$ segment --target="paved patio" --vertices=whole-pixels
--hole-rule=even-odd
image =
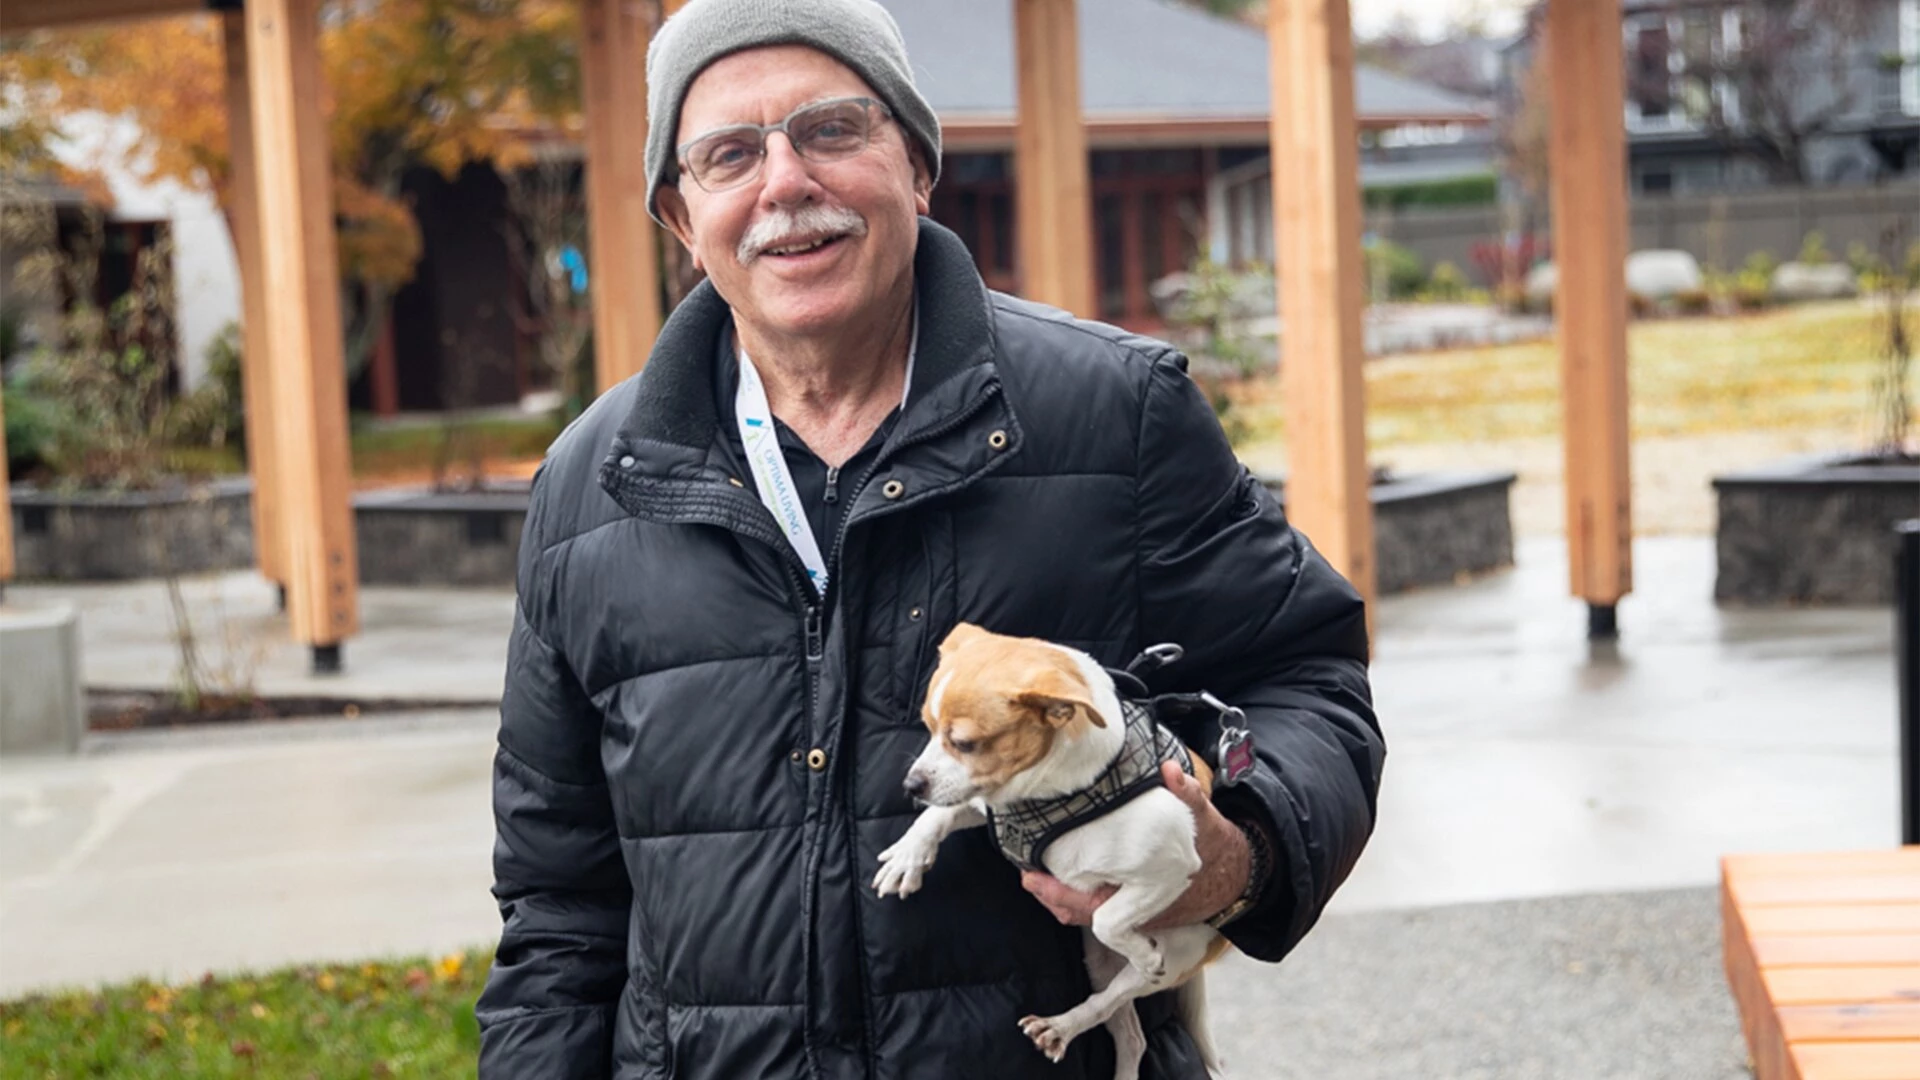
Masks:
[[[1378,609],[1375,688],[1390,747],[1377,836],[1320,929],[1278,970],[1236,958],[1220,969],[1211,995],[1223,1048],[1239,1077],[1741,1077],[1738,1031],[1718,968],[1717,857],[1724,852],[1888,846],[1899,839],[1892,622],[1888,610],[1726,612],[1711,605],[1711,540],[1661,537],[1636,545],[1638,591],[1622,604],[1619,645],[1589,645],[1582,606],[1564,596],[1564,549],[1557,539],[1523,540],[1518,569],[1458,587],[1387,598]],[[185,980],[211,969],[442,950],[491,939],[499,923],[489,896],[488,774],[495,715],[484,708],[91,737],[82,757],[0,761],[0,995],[144,975]],[[306,674],[304,650],[268,644],[256,675],[267,692],[491,701],[497,697],[512,597],[504,592],[367,589],[364,634],[347,646],[345,675],[323,680]],[[171,673],[164,593],[145,585],[13,589],[15,599],[71,598],[81,605],[90,684],[164,685]],[[194,609],[213,626],[215,607],[251,634],[273,635],[272,592],[248,574],[193,582]]]

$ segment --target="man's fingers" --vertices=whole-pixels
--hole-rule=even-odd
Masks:
[[[1177,761],[1162,762],[1161,767],[1164,785],[1191,808],[1197,808],[1208,800],[1197,779],[1187,774]]]

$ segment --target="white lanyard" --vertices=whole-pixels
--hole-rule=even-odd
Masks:
[[[736,418],[757,492],[806,568],[808,577],[822,596],[828,588],[828,570],[781,450],[762,381],[743,347],[739,351],[739,382],[735,404]],[[912,378],[917,345],[914,327],[910,329],[910,343],[901,407],[903,412]]]

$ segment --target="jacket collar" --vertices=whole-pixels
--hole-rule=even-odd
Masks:
[[[712,363],[730,321],[730,309],[709,281],[703,281],[678,305],[662,329],[643,372],[637,379],[633,404],[610,449],[610,461],[632,454],[644,465],[651,449],[668,450],[666,457],[683,459],[688,450],[704,458],[720,436]],[[910,416],[902,422],[918,429],[938,422],[937,418],[918,416],[917,403],[938,404],[944,396],[932,392],[959,374],[989,364],[995,351],[989,295],[964,244],[950,231],[924,217],[919,220],[918,244],[914,264],[916,291],[920,301],[913,382],[908,394]]]

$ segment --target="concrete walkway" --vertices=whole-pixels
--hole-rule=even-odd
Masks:
[[[1519,568],[1468,585],[1390,598],[1378,610],[1375,688],[1390,747],[1377,836],[1321,928],[1279,970],[1236,959],[1220,969],[1212,996],[1222,1044],[1239,1077],[1739,1077],[1738,1037],[1717,964],[1716,860],[1723,852],[1888,846],[1897,842],[1895,691],[1888,610],[1725,612],[1711,605],[1712,542],[1687,538],[1637,544],[1637,593],[1621,604],[1618,646],[1589,646],[1581,604],[1564,597],[1564,549],[1556,539],[1523,541]],[[0,760],[0,995],[142,975],[189,980],[208,970],[434,951],[491,940],[499,925],[490,897],[488,777],[495,714],[474,709],[91,737],[81,758]],[[512,603],[506,593],[368,589],[365,634],[348,646],[346,675],[314,681],[300,649],[269,646],[255,674],[269,693],[494,700]],[[82,606],[90,683],[163,686],[170,676],[165,596],[155,585],[17,589],[23,595],[75,597]],[[255,634],[274,634],[271,593],[245,574],[193,582],[196,612],[212,626],[214,600]]]

